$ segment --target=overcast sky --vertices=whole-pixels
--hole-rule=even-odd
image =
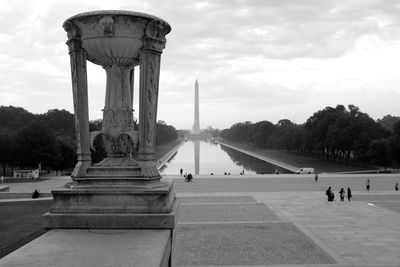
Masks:
[[[162,56],[158,117],[179,129],[191,129],[194,118],[194,82],[199,79],[200,111],[200,127],[226,128],[237,122],[267,120],[275,123],[281,119],[288,119],[296,123],[303,123],[315,112],[327,106],[346,105],[353,104],[376,120],[388,114],[400,116],[400,1],[345,0],[341,1],[309,0],[199,1],[177,0],[171,1],[139,0],[86,1],[2,0],[0,6],[0,105],[20,106],[34,113],[43,113],[50,109],[66,109],[73,112],[69,58],[66,43],[66,33],[62,27],[64,20],[73,15],[90,10],[115,9],[138,11],[155,15],[169,22],[173,30],[167,36],[167,44]],[[100,67],[90,63],[88,68],[90,119],[102,118],[105,89],[105,71]],[[136,99],[134,108],[138,110]]]

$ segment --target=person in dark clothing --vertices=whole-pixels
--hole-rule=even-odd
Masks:
[[[340,188],[342,189],[339,191],[340,199],[340,201],[343,202],[344,200],[345,195],[345,191],[344,188]]]
[[[315,182],[318,182],[318,174],[319,173],[315,172]]]
[[[347,196],[349,203],[351,201],[352,195],[350,187],[348,187],[347,190]]]
[[[399,191],[399,184],[397,182],[395,185],[395,191]]]
[[[369,192],[370,190],[370,179],[367,179],[365,186],[366,184],[366,191]]]
[[[38,198],[40,193],[39,192],[36,188],[35,190],[32,194],[32,198],[34,199]]]
[[[183,173],[183,169],[181,167],[180,171],[180,175],[181,177]]]
[[[330,186],[326,191],[326,194],[329,202],[335,201],[334,200],[334,193],[331,188]]]

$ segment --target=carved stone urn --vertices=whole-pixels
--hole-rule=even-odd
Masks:
[[[166,44],[166,35],[172,29],[167,22],[154,16],[136,12],[111,10],[113,11],[97,11],[82,13],[69,18],[64,22],[63,26],[67,33],[70,58],[75,119],[78,162],[71,176],[74,182],[52,192],[55,203],[44,217],[45,228],[174,228],[177,203],[171,184],[162,180],[155,161],[155,128],[156,124],[161,54]],[[89,133],[87,78],[86,61],[102,66],[107,75],[105,105],[103,111],[103,124],[102,131]],[[133,113],[134,71],[136,66],[140,66],[139,89],[139,130],[135,131],[133,125]],[[92,164],[90,149],[96,137],[100,137],[108,157],[96,164]]]

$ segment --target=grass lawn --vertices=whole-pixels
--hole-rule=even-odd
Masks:
[[[315,169],[319,172],[347,172],[367,170],[372,170],[377,168],[362,167],[327,161],[322,159],[304,156],[291,153],[281,150],[268,149],[260,148],[250,145],[231,141],[223,139],[222,141],[226,143],[257,154],[262,155],[298,168],[305,167],[311,167]]]
[[[47,212],[53,203],[53,200],[44,200],[42,201],[34,201],[10,202],[0,203],[0,258],[3,257],[27,243],[43,234],[47,231],[42,226],[41,219],[43,214]]]

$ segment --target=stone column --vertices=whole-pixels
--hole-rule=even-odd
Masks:
[[[68,34],[68,39],[67,44],[69,49],[71,69],[72,85],[74,107],[75,127],[77,150],[77,157],[78,161],[71,176],[73,177],[81,177],[85,176],[87,168],[91,166],[91,153],[90,149],[89,126],[88,103],[88,90],[87,81],[86,58],[86,53],[81,44],[81,40],[77,28],[71,24],[65,24],[64,27]]]
[[[154,161],[155,157],[155,147],[156,127],[159,81],[160,65],[161,53],[165,46],[165,35],[169,29],[164,25],[156,21],[151,21],[146,28],[146,35],[144,38],[144,44],[140,54],[140,87],[139,116],[139,140],[138,161]]]
[[[133,119],[133,85],[131,85],[133,69],[131,66],[107,65],[102,66],[106,71],[107,77],[106,98],[103,113],[103,132],[108,134],[113,137],[117,137],[122,133],[126,133],[132,131]]]

